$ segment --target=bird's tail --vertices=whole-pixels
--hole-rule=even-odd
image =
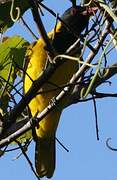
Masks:
[[[35,158],[35,163],[36,171],[39,177],[47,176],[45,177],[50,178],[51,178],[54,172],[55,166],[55,137],[51,138],[50,140],[50,138],[48,139],[39,138],[37,142],[36,140]]]

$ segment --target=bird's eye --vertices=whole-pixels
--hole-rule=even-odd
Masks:
[[[77,14],[78,10],[77,8],[73,7],[72,7],[71,11],[71,15],[74,16]]]

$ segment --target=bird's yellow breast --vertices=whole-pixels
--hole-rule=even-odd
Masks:
[[[67,61],[57,68],[55,72],[49,80],[40,90],[42,93],[38,95],[31,101],[29,105],[32,115],[33,117],[37,112],[41,112],[51,101],[53,97],[57,96],[57,95],[61,90],[59,87],[67,83],[72,76],[75,72],[77,68],[77,62],[68,60]],[[25,92],[27,92],[31,86],[33,84],[32,83],[31,79],[33,80],[36,80],[40,75],[45,68],[47,61],[47,54],[44,48],[44,45],[42,39],[40,39],[32,49],[31,57],[27,68],[27,74],[32,78],[30,79],[26,74],[25,80],[24,87]],[[54,134],[56,130],[61,113],[62,109],[63,109],[63,105],[60,106],[62,107],[57,107],[54,111],[50,112],[39,124],[39,129],[36,130],[38,136],[41,137],[46,136],[50,136]],[[58,87],[58,89],[55,91],[51,91],[49,90],[54,89]]]

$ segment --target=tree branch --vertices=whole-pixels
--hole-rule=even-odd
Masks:
[[[52,60],[56,55],[57,54],[55,50],[50,42],[49,38],[48,37],[45,29],[42,22],[38,9],[38,1],[36,0],[29,0],[29,4],[31,5],[31,8],[34,20],[36,24],[42,39],[43,39],[44,42],[47,50],[49,54],[49,55],[51,58]]]
[[[95,92],[95,89],[106,81],[112,77],[117,74],[117,63],[112,64],[110,67],[108,67],[109,70],[106,76],[102,77],[104,76],[101,77],[98,75],[94,84],[93,85],[92,89],[90,93],[91,94],[95,95],[95,98],[99,98],[110,97],[116,97],[116,93],[114,94],[103,93],[99,93]],[[82,85],[81,87],[79,83],[78,88],[75,88],[72,94],[69,98],[69,102],[66,107],[72,104],[78,103],[81,102],[85,102],[91,100],[92,100],[92,98],[82,99],[81,101],[80,91],[82,87]],[[85,83],[84,92],[86,88],[87,89],[88,86],[90,82],[86,84]],[[108,69],[106,68],[105,68],[106,70]]]

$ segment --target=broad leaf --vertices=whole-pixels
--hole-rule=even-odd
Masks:
[[[13,89],[13,85],[15,80],[17,76],[17,74],[16,74],[22,67],[24,61],[25,53],[26,49],[29,44],[28,42],[19,36],[16,36],[9,38],[4,42],[0,44],[0,96],[2,96],[2,98],[0,102],[0,108],[5,112],[8,103],[10,98],[9,94]]]

